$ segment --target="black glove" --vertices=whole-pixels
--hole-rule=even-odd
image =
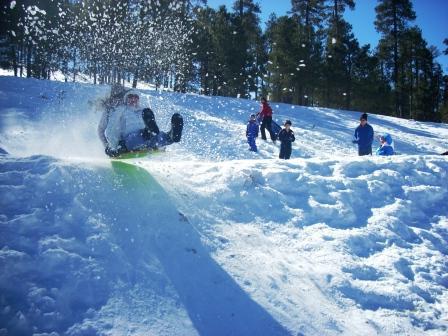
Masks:
[[[117,157],[123,153],[127,152],[128,151],[124,140],[120,140],[116,149],[114,149],[109,146],[108,145],[105,149],[105,153],[110,157]]]
[[[118,151],[111,148],[112,147],[107,146],[105,149],[105,153],[110,157],[117,157],[119,155]]]
[[[119,153],[123,153],[128,151],[128,149],[127,148],[124,140],[120,140],[118,143],[118,145],[117,149]]]

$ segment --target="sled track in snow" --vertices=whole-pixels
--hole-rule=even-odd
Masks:
[[[250,297],[214,260],[202,244],[198,233],[185,216],[178,212],[169,196],[157,182],[145,169],[120,161],[111,161],[111,167],[82,168],[78,165],[64,163],[47,157],[38,156],[13,162],[4,157],[1,163],[2,182],[24,186],[8,196],[5,204],[5,215],[2,219],[3,247],[2,256],[15,254],[19,257],[7,259],[3,267],[14,267],[18,270],[1,278],[2,288],[8,292],[3,298],[10,312],[0,318],[2,323],[11,332],[58,332],[73,335],[108,330],[113,333],[191,335],[260,334],[267,331],[272,335],[285,335],[289,334],[273,317]],[[14,288],[6,285],[16,283],[29,272],[30,264],[35,264],[32,281]],[[23,225],[20,236],[14,235],[14,225]],[[27,206],[19,205],[20,199],[34,199]],[[34,194],[37,190],[47,195],[46,200]],[[22,317],[27,323],[20,322],[19,312],[29,312]],[[31,236],[36,241],[30,245]]]

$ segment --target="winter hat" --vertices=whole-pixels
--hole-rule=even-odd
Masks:
[[[139,97],[139,93],[135,90],[134,89],[130,89],[126,91],[124,96],[123,99],[124,103],[128,102],[127,101],[128,96],[133,95],[135,95]]]
[[[391,145],[392,143],[392,138],[390,134],[386,133],[380,136],[380,138],[384,140],[388,145]]]
[[[290,120],[286,120],[284,124],[284,125],[288,125],[287,124],[291,126],[292,124]]]
[[[255,114],[251,114],[250,117],[251,120],[257,119],[256,118]]]
[[[360,118],[360,120],[366,120],[367,122],[368,117],[367,113],[363,113]]]

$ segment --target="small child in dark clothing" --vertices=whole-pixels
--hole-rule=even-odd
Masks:
[[[286,120],[284,124],[285,129],[282,129],[278,135],[278,139],[280,140],[281,144],[279,158],[282,159],[286,159],[284,160],[290,159],[291,154],[292,150],[292,144],[295,140],[294,132],[290,129],[291,124],[292,124],[290,120]]]
[[[257,151],[256,141],[257,136],[258,138],[259,126],[256,120],[256,115],[252,114],[249,121],[247,125],[246,134],[247,140],[250,147],[250,151],[258,152]]]

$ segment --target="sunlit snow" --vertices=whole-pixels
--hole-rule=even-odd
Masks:
[[[107,96],[111,87],[17,78],[2,76],[0,80],[0,153],[0,173],[0,334],[125,335],[445,335],[448,329],[448,158],[439,154],[448,150],[448,126],[370,114],[368,119],[377,136],[385,132],[392,134],[397,155],[390,157],[359,157],[351,140],[361,112],[272,104],[275,121],[291,120],[296,139],[290,161],[278,160],[279,145],[257,138],[258,153],[251,152],[244,136],[249,115],[261,109],[257,101],[155,91],[152,87],[140,88],[141,104],[153,108],[160,128],[168,131],[171,114],[178,112],[184,116],[185,126],[182,141],[147,157],[128,161],[134,168],[107,159],[96,133],[101,113],[101,100]]]

